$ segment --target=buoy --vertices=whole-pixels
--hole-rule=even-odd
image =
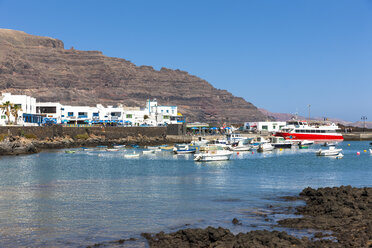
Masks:
[[[364,152],[367,152],[365,149]]]
[[[253,150],[252,153],[253,154],[254,154]]]
[[[280,148],[280,151],[282,151],[282,148]]]
[[[360,155],[360,152],[357,152],[357,155]]]
[[[350,144],[347,145],[350,146]]]
[[[237,155],[239,155],[239,152],[237,152]]]

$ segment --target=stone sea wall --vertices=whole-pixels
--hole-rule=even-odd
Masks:
[[[6,126],[0,126],[0,135],[16,136],[20,136],[31,137],[38,139],[53,139],[57,137],[69,137],[74,138],[80,135],[89,135],[102,136],[108,139],[115,139],[126,138],[130,136],[135,137],[139,136],[152,137],[165,137],[169,133],[173,135],[182,135],[182,128],[177,125],[169,125],[169,127],[68,127],[58,126],[36,127],[28,127]]]

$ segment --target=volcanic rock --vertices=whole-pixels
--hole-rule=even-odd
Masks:
[[[156,98],[161,105],[177,105],[181,113],[187,116],[188,121],[236,122],[264,120],[268,118],[263,114],[252,104],[239,97],[235,97],[227,91],[214,88],[210,83],[196,76],[191,75],[184,71],[164,68],[156,70],[149,66],[136,66],[128,60],[104,56],[100,51],[83,51],[72,49],[65,49],[62,41],[52,38],[30,35],[20,31],[0,29],[0,91],[18,94],[25,94],[35,97],[40,101],[58,101],[64,104],[75,105],[89,105],[94,106],[98,103],[112,105],[120,103],[126,106],[143,106],[146,100]]]

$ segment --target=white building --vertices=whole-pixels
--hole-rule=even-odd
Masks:
[[[278,121],[280,122],[245,122],[244,125],[244,130],[249,131],[256,131],[261,132],[259,131],[275,132],[280,131],[286,124],[286,122],[282,122]]]
[[[10,93],[3,93],[0,97],[0,104],[3,105],[4,103],[9,102],[13,106],[17,105],[21,108],[18,112],[18,116],[17,121],[15,119],[15,117],[11,112],[9,107],[10,115],[10,123],[15,124],[15,121],[19,125],[26,125],[30,126],[35,125],[42,119],[36,115],[36,99],[32,97],[24,95],[13,95]],[[1,109],[0,125],[4,125],[8,122],[8,118],[6,115],[6,109]]]
[[[19,113],[17,124],[24,125],[57,124],[86,124],[113,123],[113,125],[138,126],[157,126],[184,122],[183,116],[178,113],[177,106],[160,106],[156,100],[147,100],[145,108],[136,107],[110,106],[105,107],[99,103],[95,107],[85,106],[76,106],[64,105],[57,102],[40,102],[36,103],[36,99],[25,95],[12,95],[9,93],[3,93],[0,99],[2,104],[8,101],[12,104],[19,105],[22,109]],[[4,110],[1,115],[0,125],[6,125],[7,119]],[[11,115],[10,122],[15,123],[14,116]]]

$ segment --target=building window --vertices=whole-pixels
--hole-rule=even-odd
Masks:
[[[133,118],[132,115],[133,114],[128,114],[127,113],[126,118]]]
[[[65,117],[65,115],[61,115],[61,117]]]
[[[68,116],[70,117],[74,116],[73,112],[68,112]]]
[[[268,126],[267,125],[263,125],[262,128],[262,130],[268,130]]]
[[[64,108],[61,108],[61,111],[64,111]]]
[[[169,113],[169,110],[166,110],[166,113]]]
[[[165,115],[164,117],[163,115],[163,119],[169,119],[170,117]]]
[[[6,119],[6,115],[2,115],[1,118],[2,119]]]
[[[98,117],[99,115],[99,113],[93,113],[93,117]]]

